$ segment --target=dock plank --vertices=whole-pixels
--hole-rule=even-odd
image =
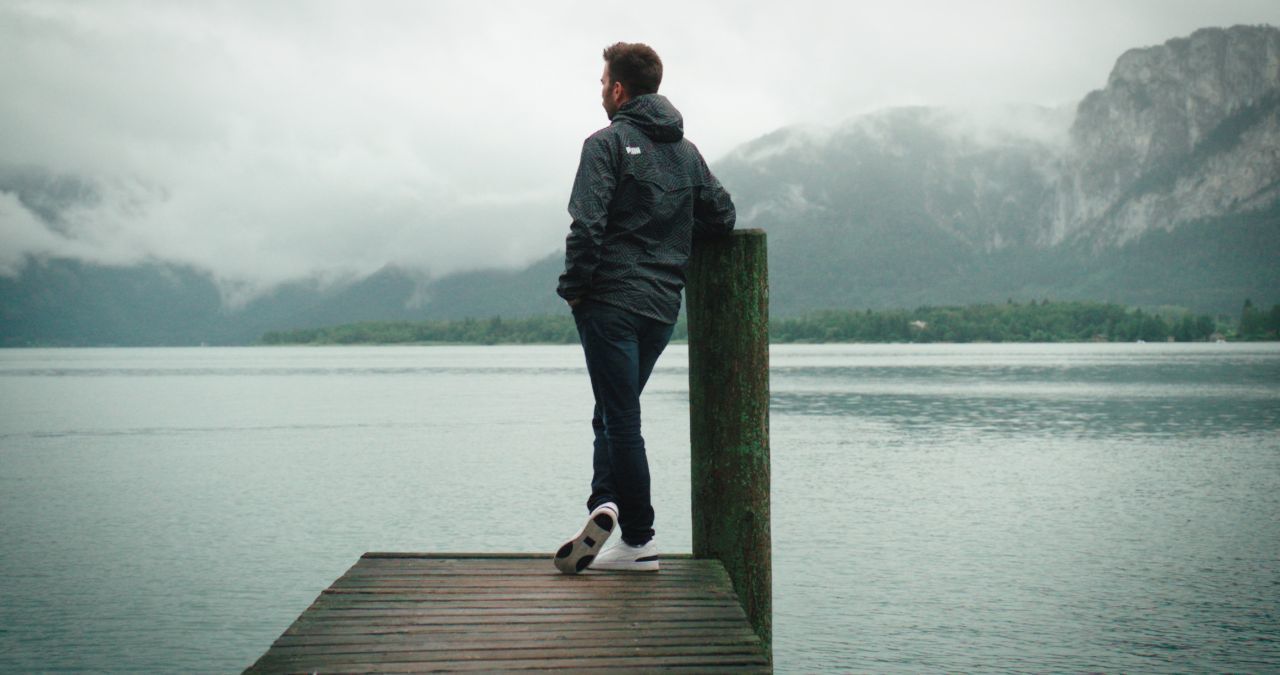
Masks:
[[[588,570],[578,575],[559,574],[547,555],[463,553],[373,553],[365,554],[315,600],[246,672],[381,672],[573,670],[620,672],[684,671],[772,672],[766,650],[750,625],[720,561],[665,555],[660,573],[629,573]]]

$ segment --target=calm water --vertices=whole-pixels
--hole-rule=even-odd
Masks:
[[[1145,345],[782,346],[774,348],[772,428],[776,661],[779,671],[1280,671],[1280,345]],[[590,470],[589,389],[577,347],[326,348],[6,350],[0,359],[0,670],[56,669],[237,671],[254,661],[313,598],[366,550],[549,551],[580,525]],[[674,345],[660,363],[644,399],[659,544],[668,553],[690,550],[686,351]]]

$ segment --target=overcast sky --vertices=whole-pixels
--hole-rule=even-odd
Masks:
[[[1128,48],[1154,45],[1203,27],[1243,23],[1280,25],[1280,2],[1272,0],[761,2],[236,2],[0,1],[0,273],[15,273],[26,254],[70,256],[118,265],[149,259],[189,263],[247,291],[291,278],[369,273],[390,262],[442,274],[463,268],[520,265],[562,247],[568,224],[565,207],[582,139],[607,122],[599,102],[600,50],[617,40],[648,42],[663,56],[666,72],[662,90],[685,115],[687,134],[712,162],[736,146],[787,124],[833,125],[862,113],[902,104],[984,107],[1002,103],[1062,105],[1104,85],[1114,60]],[[14,193],[34,175],[56,182],[55,209],[27,208]]]

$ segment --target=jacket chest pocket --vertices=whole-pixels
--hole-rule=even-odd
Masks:
[[[651,212],[661,198],[662,191],[660,177],[652,168],[638,162],[628,162],[620,173],[611,206],[611,224],[624,226],[627,230],[635,226],[629,222],[635,220],[635,216]]]

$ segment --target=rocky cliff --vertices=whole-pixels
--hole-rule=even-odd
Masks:
[[[1129,50],[1119,58],[1104,89],[1090,93],[1078,106],[1066,154],[1062,159],[1063,175],[1049,208],[1041,243],[1054,244],[1079,237],[1103,246],[1125,243],[1153,228],[1168,230],[1191,221],[1266,208],[1280,196],[1280,30],[1270,27],[1238,26],[1228,29],[1204,29],[1155,47]]]
[[[1280,29],[1239,26],[1227,29],[1204,29],[1158,46],[1132,50],[1119,57],[1106,87],[1061,110],[1026,106],[974,112],[931,108],[890,109],[855,119],[831,129],[784,129],[742,146],[715,167],[739,201],[742,225],[769,229],[775,264],[775,297],[784,311],[825,306],[901,306],[1043,296],[1194,305],[1203,310],[1225,310],[1249,296],[1274,298],[1280,291],[1274,259],[1280,259],[1280,69]]]

